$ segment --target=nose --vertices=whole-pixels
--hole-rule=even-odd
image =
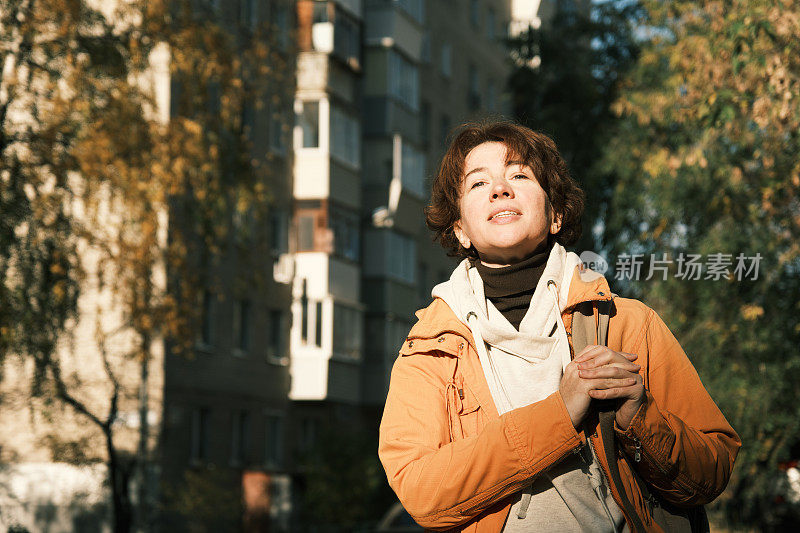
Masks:
[[[491,199],[493,200],[514,198],[514,194],[513,190],[508,181],[504,178],[500,178],[493,180],[492,189],[491,188],[492,195]]]

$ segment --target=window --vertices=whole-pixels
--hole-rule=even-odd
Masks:
[[[202,295],[201,310],[201,319],[199,340],[202,345],[206,347],[214,346],[215,341],[214,314],[215,310],[216,298],[214,294],[209,290],[205,290]]]
[[[207,110],[210,115],[218,115],[221,110],[221,89],[220,82],[214,79],[209,81],[206,86],[207,106]]]
[[[469,85],[468,98],[468,107],[471,109],[478,109],[481,105],[480,98],[479,79],[477,69],[474,64],[470,64],[468,72],[468,81]]]
[[[298,245],[297,250],[301,252],[304,251],[312,251],[314,248],[314,233],[315,217],[312,215],[300,215],[298,218]]]
[[[284,209],[274,209],[270,215],[270,244],[272,253],[275,255],[283,254],[288,252],[288,212]]]
[[[417,111],[419,106],[419,88],[418,71],[416,66],[397,51],[393,49],[389,51],[388,85],[390,94],[415,111]]]
[[[450,118],[447,114],[443,114],[440,119],[440,135],[441,141],[440,141],[443,146],[447,145],[448,138],[450,131]]]
[[[258,8],[257,0],[241,0],[240,24],[253,32],[256,28],[258,23],[258,13],[257,6]]]
[[[342,10],[337,8],[335,13],[334,26],[334,42],[333,55],[349,64],[360,65],[361,45],[360,26],[358,22]]]
[[[329,22],[329,10],[327,1],[316,1],[313,4],[312,24]]]
[[[412,326],[411,323],[394,318],[385,320],[386,327],[385,352],[386,353],[394,355],[399,349],[405,341]]]
[[[242,131],[244,135],[251,139],[255,136],[256,130],[256,118],[255,107],[251,97],[246,97],[243,101],[242,105],[241,118]]]
[[[365,233],[365,248],[370,250],[370,254],[365,254],[363,266],[363,271],[366,276],[385,277],[408,283],[414,285],[417,267],[416,250],[416,241],[411,237],[386,229],[367,229]]]
[[[230,462],[232,466],[241,466],[247,464],[250,439],[250,414],[245,410],[238,410],[233,413],[232,422],[231,445],[231,455]]]
[[[431,42],[430,33],[426,31],[422,37],[422,43],[421,47],[420,58],[421,62],[426,64],[430,64],[431,60]]]
[[[232,215],[232,226],[234,241],[238,244],[242,245],[251,243],[255,232],[255,219],[252,207],[248,207],[244,210],[241,202],[237,202]]]
[[[420,262],[418,268],[417,282],[418,296],[421,304],[423,305],[427,304],[431,297],[428,286],[428,268],[427,264]]]
[[[322,301],[316,301],[315,304],[315,333],[314,337],[316,346],[322,347],[322,327],[323,309],[323,305]]]
[[[289,49],[291,32],[291,20],[289,6],[282,2],[281,2],[274,5],[273,9],[274,17],[274,21],[277,31],[277,40],[278,46],[281,51],[286,51]]]
[[[279,310],[268,310],[268,325],[269,337],[267,343],[267,360],[271,363],[284,365],[289,361],[286,352],[286,342],[288,325],[286,313]]]
[[[338,158],[356,167],[360,167],[360,143],[361,137],[359,123],[357,119],[346,113],[340,107],[332,106],[331,113],[331,153]]]
[[[430,144],[430,128],[431,124],[430,121],[431,107],[429,102],[423,101],[421,104],[421,109],[419,117],[419,133],[421,141],[426,146]]]
[[[267,414],[265,421],[265,466],[272,468],[277,468],[281,466],[283,462],[283,448],[284,430],[283,417],[275,414]]]
[[[362,325],[362,313],[357,309],[336,303],[334,303],[333,344],[333,352],[338,355],[355,359],[360,358],[361,353]]]
[[[314,446],[316,442],[318,429],[318,421],[312,418],[307,417],[302,419],[300,427],[300,432],[298,442],[298,447],[300,451],[306,452],[311,450]]]
[[[250,339],[251,319],[250,312],[251,308],[249,300],[238,300],[234,303],[233,322],[232,328],[234,348],[241,352],[247,352],[250,348]]]
[[[305,101],[300,104],[301,109],[297,116],[297,121],[302,131],[302,148],[315,148],[319,147],[319,101]]]
[[[478,28],[480,23],[480,11],[479,0],[470,0],[469,14],[470,18],[470,22],[473,28]]]
[[[279,154],[285,154],[286,150],[286,145],[284,127],[284,115],[277,109],[273,108],[270,113],[269,128],[269,140],[271,150]]]
[[[416,244],[412,238],[392,231],[386,233],[388,237],[386,263],[388,267],[387,272],[390,276],[409,283],[414,283],[415,279],[416,262]]]
[[[210,409],[206,407],[197,408],[192,411],[191,436],[191,442],[190,457],[192,462],[203,462],[209,460],[210,413]]]
[[[334,240],[334,253],[339,256],[354,261],[358,261],[360,254],[360,231],[358,214],[346,209],[331,205],[329,209],[329,226],[333,232]]]
[[[420,197],[425,197],[425,156],[423,152],[415,148],[409,144],[403,141],[401,153],[401,166],[402,186]]]
[[[398,5],[415,20],[420,23],[423,23],[423,19],[424,15],[423,8],[424,3],[423,0],[395,0]]]
[[[310,303],[306,293],[307,279],[302,279],[302,293],[300,301],[301,313],[301,342],[306,343],[308,339],[308,323],[309,307]]]
[[[497,107],[497,102],[496,85],[494,80],[489,80],[487,84],[487,89],[486,106],[487,110],[492,111],[496,111]]]
[[[441,72],[444,77],[448,79],[452,77],[452,46],[448,43],[443,43],[441,47]]]

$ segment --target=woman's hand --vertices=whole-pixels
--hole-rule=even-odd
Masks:
[[[641,366],[632,362],[639,356],[612,350],[604,346],[589,345],[565,368],[559,389],[573,424],[577,429],[585,416],[592,399],[616,399],[620,401],[616,414],[616,423],[621,428],[626,429],[644,399],[645,395],[642,378],[638,373]]]

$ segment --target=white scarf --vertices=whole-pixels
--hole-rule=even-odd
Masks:
[[[566,302],[574,269],[580,262],[579,256],[554,243],[542,275],[537,285],[518,332],[484,295],[483,283],[476,269],[465,258],[453,272],[449,280],[434,287],[432,295],[443,299],[460,319],[472,329],[486,379],[499,414],[539,401],[558,390],[564,367],[570,362],[570,354],[566,332],[560,319],[560,309],[556,297],[562,304]],[[550,281],[556,284],[557,296],[547,288]],[[484,341],[489,350],[483,350]]]

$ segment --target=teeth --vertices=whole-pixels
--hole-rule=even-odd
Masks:
[[[494,215],[492,218],[503,216],[516,215],[517,215],[517,213],[512,211],[503,211]]]

